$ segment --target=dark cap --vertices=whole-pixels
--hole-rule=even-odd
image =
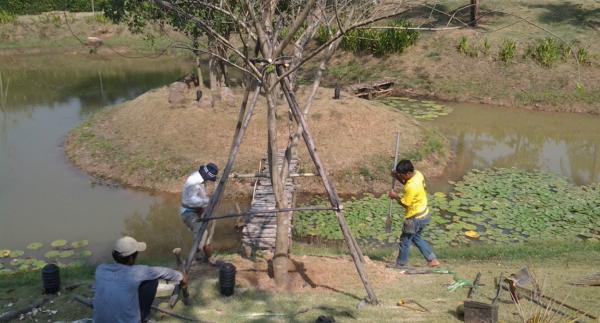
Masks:
[[[213,163],[209,163],[205,165],[201,165],[198,171],[203,178],[204,180],[211,181],[216,181],[217,176],[218,172],[218,166]]]

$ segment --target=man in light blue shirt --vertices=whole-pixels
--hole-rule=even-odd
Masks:
[[[151,267],[143,265],[135,265],[137,253],[146,250],[146,243],[137,241],[131,237],[126,236],[117,240],[112,254],[116,264],[101,264],[96,268],[95,277],[95,295],[93,303],[94,310],[93,319],[95,323],[131,323],[148,322],[150,310],[156,294],[159,279],[163,279],[187,284],[187,278],[178,271],[163,267]]]
[[[200,220],[204,213],[205,208],[209,205],[210,199],[206,191],[205,182],[210,181],[215,182],[217,178],[218,168],[213,162],[199,167],[198,171],[194,172],[187,178],[182,191],[180,214],[183,221],[190,229],[194,234],[202,223]],[[203,236],[199,246],[199,255],[201,259],[203,254],[206,259],[211,258],[211,250],[210,245],[214,229],[214,221],[209,221],[207,228]]]

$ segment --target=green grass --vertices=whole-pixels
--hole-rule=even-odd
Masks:
[[[434,131],[425,129],[426,133],[423,144],[418,146],[416,150],[410,152],[405,156],[402,157],[408,159],[415,161],[422,161],[435,154],[443,153],[445,148],[444,141],[444,137],[438,133]]]

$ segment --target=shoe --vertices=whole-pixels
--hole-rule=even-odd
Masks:
[[[429,262],[428,261],[428,266],[433,268],[438,267],[441,265],[439,261],[436,259],[433,260]]]

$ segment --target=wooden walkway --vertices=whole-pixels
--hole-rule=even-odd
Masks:
[[[275,248],[275,243],[277,220],[277,213],[262,213],[246,218],[242,232],[242,242],[245,252],[260,250],[271,250]],[[256,182],[250,209],[251,212],[265,210],[276,210],[276,205],[270,178],[259,178]],[[285,182],[285,194],[289,207],[294,207],[294,179],[288,176]],[[269,174],[270,170],[267,158],[263,159],[261,173]],[[294,158],[291,162],[290,173],[297,173],[298,169],[298,161]],[[279,150],[277,158],[280,165],[284,157],[284,150]],[[291,226],[289,234],[291,238]]]

